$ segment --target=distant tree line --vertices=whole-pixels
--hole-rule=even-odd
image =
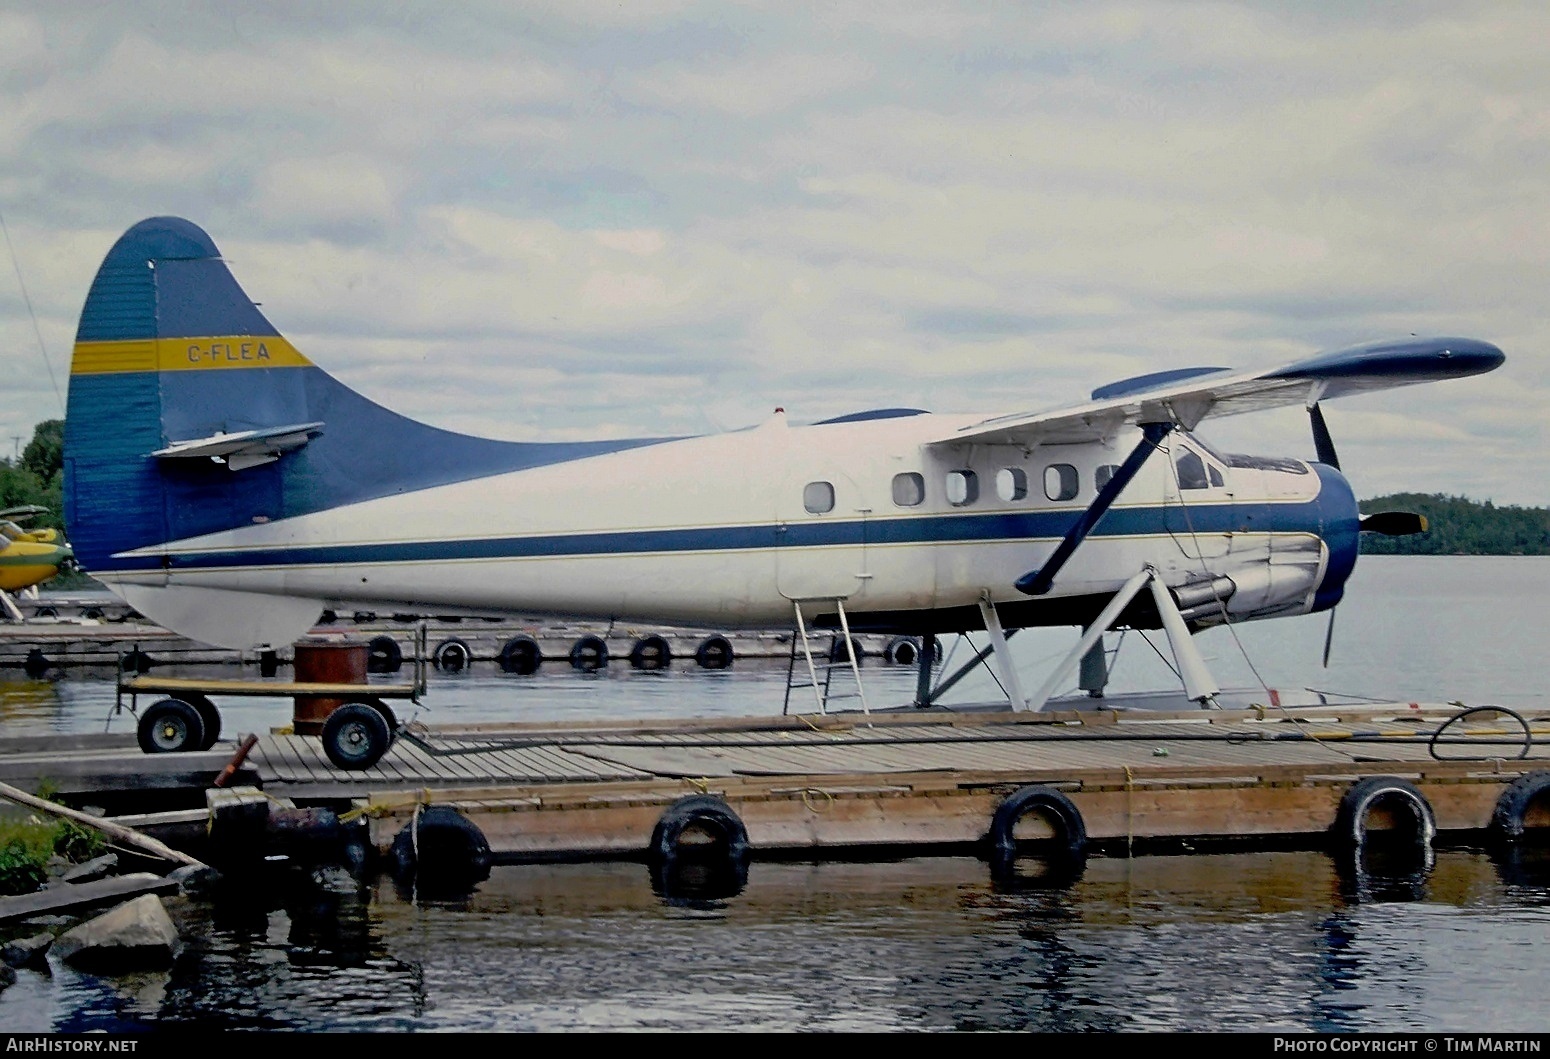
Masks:
[[[1464,497],[1439,494],[1397,493],[1361,501],[1360,508],[1364,513],[1392,510],[1412,511],[1426,517],[1428,531],[1398,538],[1372,533],[1363,534],[1359,545],[1363,554],[1444,555],[1550,555],[1550,509],[1494,505],[1490,500],[1474,501]]]
[[[63,441],[63,420],[56,419],[37,423],[32,438],[14,461],[9,458],[0,459],[0,509],[26,505],[39,505],[47,508],[48,512],[26,522],[23,528],[32,529],[50,527],[63,531],[62,491]]]

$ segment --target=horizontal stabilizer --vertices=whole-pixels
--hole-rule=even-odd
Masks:
[[[323,422],[315,422],[229,433],[217,433],[205,438],[181,441],[151,453],[153,457],[164,459],[207,458],[226,464],[232,472],[271,462],[284,453],[301,447],[322,433]]]

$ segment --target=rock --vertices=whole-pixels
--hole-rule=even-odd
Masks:
[[[67,931],[55,940],[51,953],[73,967],[91,973],[113,974],[133,970],[167,968],[173,963],[182,946],[178,933],[160,898],[153,894],[144,894]]]
[[[210,895],[220,880],[222,876],[216,869],[203,865],[183,865],[170,873],[165,877],[178,882],[181,895],[198,897]]]
[[[55,939],[52,933],[44,932],[24,938],[12,940],[0,948],[0,963],[13,968],[44,965],[46,954]]]
[[[319,890],[326,893],[343,894],[353,893],[360,889],[360,883],[345,867],[334,865],[326,865],[315,868],[310,874],[310,880]]]
[[[115,871],[118,865],[118,857],[113,854],[106,854],[74,866],[63,873],[60,877],[61,881],[73,884],[103,878]]]

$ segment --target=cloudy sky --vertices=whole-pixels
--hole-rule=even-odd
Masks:
[[[62,415],[76,321],[95,268],[121,231],[148,215],[180,214],[205,228],[268,317],[312,360],[381,403],[439,426],[520,440],[692,433],[749,426],[783,405],[794,422],[884,405],[1003,413],[1083,400],[1092,387],[1137,373],[1193,365],[1263,367],[1348,344],[1412,333],[1473,336],[1501,344],[1508,364],[1487,377],[1333,401],[1325,411],[1359,496],[1409,489],[1536,506],[1550,504],[1545,428],[1550,412],[1550,7],[1538,2],[1359,4],[1335,3],[770,3],[562,0],[436,4],[0,2],[0,210],[8,239],[0,269],[0,428],[25,443],[37,421]],[[1312,456],[1305,416],[1297,409],[1207,423],[1204,435],[1228,449]]]

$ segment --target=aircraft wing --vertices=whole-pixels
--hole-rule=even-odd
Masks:
[[[1170,422],[1191,431],[1203,419],[1294,405],[1310,406],[1330,398],[1419,383],[1466,377],[1493,370],[1506,359],[1500,348],[1480,340],[1456,337],[1411,338],[1360,345],[1324,353],[1267,371],[1236,373],[1220,368],[1192,368],[1137,377],[1099,388],[1089,403],[1055,410],[1006,415],[975,423],[929,441],[934,447],[969,443],[1023,445],[1076,443],[1112,438],[1121,428],[1154,422]]]

